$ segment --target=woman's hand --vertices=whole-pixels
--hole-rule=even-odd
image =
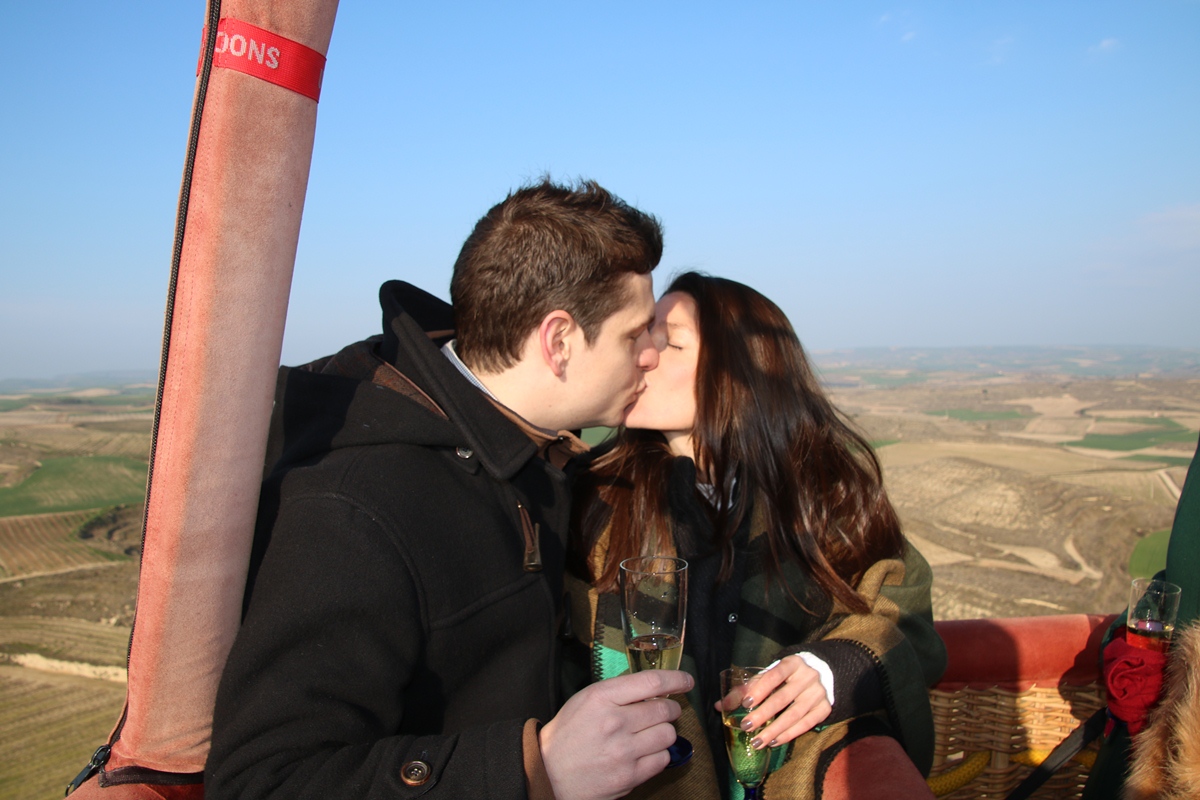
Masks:
[[[766,671],[748,686],[742,705],[754,710],[743,719],[742,730],[754,731],[768,719],[775,718],[771,724],[757,732],[751,744],[758,749],[787,743],[819,724],[828,717],[832,710],[818,673],[796,655],[786,657]],[[720,711],[723,701],[717,701],[716,706]]]

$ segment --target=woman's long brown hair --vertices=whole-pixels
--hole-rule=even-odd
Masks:
[[[848,425],[820,387],[791,323],[777,306],[755,290],[734,281],[688,272],[675,279],[666,291],[688,293],[696,301],[700,344],[696,381],[697,414],[693,436],[697,472],[716,492],[714,507],[715,542],[723,554],[720,580],[732,575],[733,537],[755,501],[764,503],[769,574],[779,579],[783,562],[796,562],[833,598],[852,610],[867,611],[866,603],[853,587],[872,563],[901,554],[905,544],[897,517],[884,491],[879,462],[867,440]],[[576,552],[587,553],[604,527],[611,526],[608,550],[601,565],[574,564],[603,591],[614,590],[620,560],[659,548],[658,542],[669,540],[671,527],[666,498],[673,457],[660,433],[622,429],[614,447],[596,460],[580,483],[574,528]]]

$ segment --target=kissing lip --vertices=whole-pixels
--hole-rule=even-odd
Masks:
[[[631,399],[624,408],[624,416],[627,417],[628,415],[636,405],[638,401],[648,386],[644,383],[633,394]]]

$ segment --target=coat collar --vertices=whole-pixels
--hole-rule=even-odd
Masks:
[[[449,304],[410,284],[400,281],[389,281],[380,288],[380,300],[383,313],[383,340],[380,346],[380,356],[416,382],[447,415],[463,434],[465,445],[477,455],[483,468],[499,480],[510,480],[539,450],[529,437],[451,365],[439,349],[441,343],[453,334],[453,310]]]

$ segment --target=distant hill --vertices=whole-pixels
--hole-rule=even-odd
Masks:
[[[158,370],[117,370],[115,371],[101,371],[61,375],[46,379],[28,379],[16,378],[0,379],[0,394],[16,394],[24,392],[39,392],[96,388],[124,387],[134,385],[157,385],[158,377]]]
[[[988,376],[1031,375],[1044,378],[1200,377],[1200,349],[1135,346],[1067,346],[1028,347],[866,348],[814,351],[812,356],[827,382],[835,385],[859,372],[891,372],[892,379],[917,378],[920,374],[949,373]],[[876,383],[868,376],[864,382]]]
[[[909,381],[928,373],[950,373],[990,376],[1028,374],[1043,378],[1200,377],[1200,349],[1139,346],[982,346],[976,347],[871,347],[811,351],[811,356],[829,382],[836,384],[848,372],[862,371],[910,373]],[[45,379],[0,378],[0,394],[117,387],[136,385],[157,385],[157,370],[118,370],[68,374]]]

